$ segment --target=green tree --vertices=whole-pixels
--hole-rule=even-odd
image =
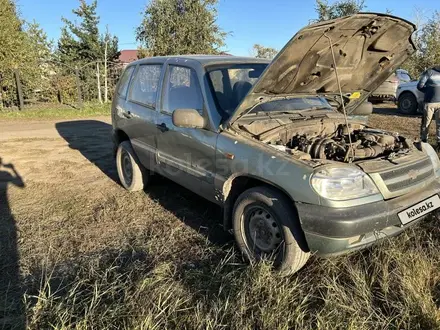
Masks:
[[[273,59],[278,53],[278,50],[274,48],[268,47],[263,46],[259,44],[254,44],[252,52],[255,58]]]
[[[417,79],[421,73],[428,68],[440,65],[440,13],[436,11],[433,14],[416,34],[414,38],[419,50],[411,56],[404,64],[403,67],[410,72],[411,76]]]
[[[69,65],[82,63],[82,64],[104,60],[105,45],[107,42],[108,50],[108,57],[109,61],[117,59],[118,55],[118,41],[117,37],[113,36],[108,32],[100,33],[98,25],[99,25],[100,19],[96,12],[97,8],[97,1],[95,0],[89,5],[85,0],[80,0],[80,4],[79,8],[72,11],[78,18],[79,22],[67,20],[66,18],[63,18],[64,26],[61,31],[61,36],[58,42],[58,56],[60,61]]]
[[[57,56],[59,60],[63,63],[68,64],[74,63],[80,60],[80,56],[79,52],[80,46],[78,41],[77,41],[66,27],[61,27],[61,35],[58,41]]]
[[[11,0],[0,0],[0,64],[0,107],[12,101],[13,96],[11,93],[14,83],[12,74],[14,68],[19,68],[21,54],[24,52],[23,43],[25,36],[22,31],[22,23],[17,13],[15,5]]]
[[[217,14],[216,7],[218,0],[152,0],[147,6],[144,12],[142,23],[137,29],[136,38],[142,45],[143,52],[152,56],[165,55],[188,54],[216,54],[220,52],[220,48],[224,45],[224,40],[227,34],[216,24]]]
[[[17,54],[21,53],[24,36],[22,32],[22,23],[17,13],[15,5],[11,0],[0,0],[0,46],[0,68],[13,67],[17,65]]]
[[[23,24],[25,37],[23,41],[27,48],[27,49],[22,55],[22,62],[20,66],[21,81],[24,88],[25,95],[35,100],[40,98],[51,99],[53,100],[54,96],[50,84],[50,79],[53,72],[53,65],[51,62],[53,55],[52,46],[53,46],[52,42],[48,40],[47,34],[41,29],[38,23],[34,21],[35,22]]]
[[[13,73],[14,70],[19,70],[24,92],[25,99],[31,99],[36,89],[42,89],[41,82],[41,78],[45,72],[45,67],[41,64],[42,60],[46,59],[51,56],[51,45],[46,35],[36,22],[30,23],[24,22],[19,16],[14,2],[10,0],[0,0],[0,86],[0,106],[7,105],[13,105],[16,101],[16,88]]]
[[[111,62],[116,60],[119,56],[118,45],[118,38],[110,34],[107,29],[104,33],[100,33],[99,26],[100,18],[97,13],[98,0],[94,0],[89,4],[84,0],[80,0],[78,8],[72,11],[76,16],[78,20],[73,21],[63,18],[64,25],[61,31],[61,36],[58,42],[57,56],[59,61],[67,67],[77,67],[81,68],[80,75],[81,82],[84,87],[82,88],[83,98],[86,100],[102,99],[102,89],[106,79],[104,67],[104,62]],[[67,85],[72,86],[69,90],[73,90],[72,75],[74,73],[70,71],[70,74],[64,74],[62,82]],[[68,95],[74,95],[71,91]],[[108,94],[104,91],[105,96]]]
[[[315,21],[323,21],[354,14],[359,12],[366,8],[364,0],[340,0],[333,3],[329,4],[328,0],[316,0],[316,5],[315,10],[318,15],[318,19]]]
[[[31,48],[30,51],[32,53],[40,60],[47,60],[52,58],[53,52],[52,50],[53,46],[53,42],[49,40],[46,33],[40,26],[36,21],[29,23],[25,23],[25,30],[28,41]]]

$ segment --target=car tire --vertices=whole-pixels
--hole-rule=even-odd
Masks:
[[[406,92],[401,95],[398,100],[398,108],[401,113],[409,115],[416,114],[418,110],[418,105],[419,107],[416,97],[410,92]]]
[[[310,255],[309,251],[303,251],[298,242],[303,236],[296,210],[292,206],[292,202],[283,194],[274,188],[263,186],[248,189],[240,195],[235,203],[233,211],[233,226],[235,239],[242,253],[251,263],[263,259],[270,259],[276,269],[283,275],[289,275],[294,273],[301,269],[306,263]]]
[[[118,146],[116,154],[116,163],[118,175],[122,186],[126,189],[131,192],[138,191],[142,190],[148,182],[149,178],[149,174],[143,167],[140,163],[129,141],[122,141]]]

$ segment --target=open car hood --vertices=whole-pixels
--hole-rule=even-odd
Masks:
[[[416,29],[415,25],[403,19],[389,15],[372,13],[360,13],[354,15],[322,22],[305,27],[298,32],[293,37],[279,53],[263,73],[229,119],[227,124],[231,124],[241,116],[251,110],[254,106],[271,98],[293,95],[318,95],[335,98],[340,104],[339,90],[335,72],[331,46],[332,45],[337,69],[347,113],[351,113],[354,109],[368,98],[369,94],[378,87],[401,65],[404,60],[416,50],[412,37],[413,33]]]

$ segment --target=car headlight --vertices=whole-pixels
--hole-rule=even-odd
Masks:
[[[350,167],[326,167],[318,170],[311,176],[311,184],[315,191],[321,196],[330,200],[340,201],[347,200],[379,194],[379,191],[368,175],[362,171],[354,167]]]
[[[435,172],[439,177],[440,173],[440,161],[436,151],[434,149],[429,143],[422,143],[422,149],[430,158]]]

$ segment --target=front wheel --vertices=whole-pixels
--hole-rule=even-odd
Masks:
[[[406,92],[400,96],[398,100],[398,108],[401,113],[410,115],[412,114],[416,114],[418,109],[418,103],[416,97],[410,92]]]
[[[118,175],[121,183],[123,187],[129,191],[139,191],[143,189],[146,184],[148,180],[149,176],[147,172],[142,166],[139,161],[129,141],[122,141],[118,146],[116,154],[116,163]]]
[[[302,250],[296,238],[300,238],[302,234],[297,216],[292,207],[291,201],[278,191],[270,187],[261,186],[249,189],[242,193],[238,198],[235,204],[233,212],[233,228],[236,241],[241,251],[251,262],[263,259],[268,259],[272,261],[275,268],[285,275],[293,274],[302,268],[308,260],[310,253]]]

